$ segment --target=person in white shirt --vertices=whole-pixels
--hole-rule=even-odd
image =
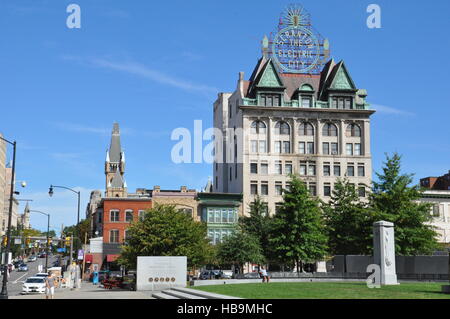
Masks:
[[[269,280],[269,277],[267,272],[265,268],[263,267],[265,266],[262,266],[260,271],[261,275],[263,278],[262,282],[265,283],[263,282],[267,282],[268,284]]]

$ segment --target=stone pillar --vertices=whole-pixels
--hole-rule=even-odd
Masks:
[[[346,148],[345,141],[346,143],[345,136],[345,132],[346,130],[344,120],[340,120],[339,122],[338,133],[338,154],[342,155],[345,154],[346,154]]]
[[[381,285],[394,285],[398,284],[397,279],[396,273],[395,256],[395,248],[394,225],[393,223],[384,221],[380,221],[373,224],[373,236],[374,250],[374,263],[380,266],[381,275],[381,279],[380,281]]]
[[[318,155],[322,155],[322,138],[321,140],[322,134],[322,129],[320,123],[321,123],[319,119],[317,119],[316,126],[314,131],[315,135],[316,153]]]

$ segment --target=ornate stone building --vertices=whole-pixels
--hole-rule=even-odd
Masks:
[[[247,213],[249,204],[258,194],[266,201],[271,214],[275,213],[277,206],[282,200],[282,190],[289,187],[289,173],[297,174],[305,181],[312,195],[328,201],[337,178],[347,177],[358,190],[360,197],[366,197],[366,185],[370,185],[372,170],[370,142],[370,117],[374,112],[366,101],[367,91],[357,87],[343,61],[325,60],[329,54],[328,40],[323,40],[311,30],[309,19],[301,10],[293,11],[281,17],[279,31],[271,41],[265,37],[262,43],[262,55],[248,80],[244,79],[244,73],[240,71],[235,92],[220,93],[214,104],[214,127],[220,130],[223,136],[215,140],[214,192],[243,193],[244,208]]]

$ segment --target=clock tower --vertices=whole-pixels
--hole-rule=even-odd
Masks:
[[[106,184],[106,188],[105,197],[127,197],[127,186],[124,178],[125,166],[125,156],[123,151],[122,151],[120,139],[120,131],[118,123],[114,123],[112,133],[110,146],[106,153],[105,168]]]

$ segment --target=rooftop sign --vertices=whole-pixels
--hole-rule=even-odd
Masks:
[[[270,40],[265,37],[262,43],[264,53],[275,62],[280,72],[287,73],[319,74],[330,55],[328,39],[323,39],[321,35],[312,28],[310,16],[308,12],[300,5],[289,5],[281,15],[279,21],[277,34],[271,34]]]

